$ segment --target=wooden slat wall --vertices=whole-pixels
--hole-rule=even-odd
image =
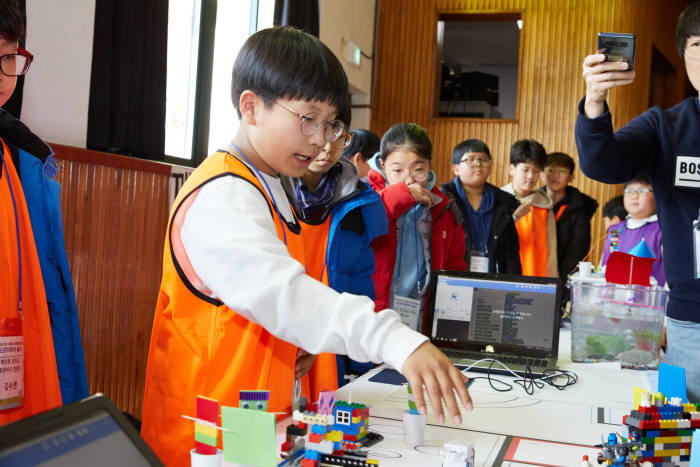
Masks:
[[[490,146],[495,162],[489,181],[499,187],[509,182],[508,167],[510,145],[518,139],[529,138],[539,140],[549,152],[562,151],[577,159],[574,137],[574,127],[578,103],[585,93],[585,84],[581,75],[583,58],[596,50],[598,31],[637,33],[637,48],[635,61],[636,81],[632,85],[611,91],[608,100],[612,109],[616,129],[646,109],[648,101],[652,42],[676,69],[676,84],[672,89],[673,103],[683,98],[685,78],[684,66],[675,49],[673,36],[678,15],[687,4],[684,0],[381,0],[379,10],[374,103],[372,108],[371,129],[381,136],[392,124],[402,121],[414,122],[426,128],[433,142],[433,164],[441,183],[451,178],[450,159],[452,150],[457,143],[468,138],[480,138]],[[439,13],[494,13],[499,12],[520,12],[524,23],[521,35],[516,120],[495,120],[434,117],[437,80],[437,21]],[[577,168],[574,186],[597,199],[601,207],[594,218],[592,233],[594,239],[604,234],[600,214],[603,204],[614,195],[621,193],[621,186],[606,185],[587,179]],[[601,244],[593,257],[598,258]]]
[[[168,213],[168,185],[171,168],[167,165],[52,144],[60,164],[58,179],[62,186],[62,208],[67,252],[76,293],[90,393],[102,392],[111,398],[121,410],[128,411],[140,419],[145,377],[145,373],[153,316],[161,277],[162,251]]]

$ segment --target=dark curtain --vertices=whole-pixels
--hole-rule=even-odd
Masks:
[[[20,117],[23,95],[24,76],[18,76],[15,89],[12,95],[5,104],[3,108],[19,120]],[[27,32],[26,11],[26,0],[18,0],[17,2],[20,14],[25,27],[25,37]],[[24,48],[25,43],[24,39],[20,41],[20,45]],[[31,69],[30,67],[29,73],[31,73]]]
[[[318,0],[275,0],[274,19],[273,21],[274,25],[287,26],[293,26],[317,37],[319,36],[319,9]]]
[[[97,0],[96,5],[89,107],[87,142],[88,148],[152,159],[164,159],[167,52],[168,0]]]

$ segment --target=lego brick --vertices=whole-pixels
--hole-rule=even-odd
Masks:
[[[327,433],[326,432],[325,439],[327,439],[335,442],[339,442],[342,441],[343,437],[343,433],[341,431],[335,430]]]
[[[312,427],[311,432],[316,434],[320,434],[322,435],[326,433],[327,431],[327,427],[326,425],[322,425],[314,424]]]
[[[313,460],[308,458],[304,458],[302,461],[301,466],[304,467],[318,467],[319,463],[317,460]]]
[[[324,439],[324,435],[323,434],[315,433],[310,433],[308,436],[308,442],[314,443],[318,443]]]
[[[320,460],[321,456],[321,453],[317,451],[311,449],[310,450],[308,446],[307,447],[304,454],[304,458],[306,459],[310,459],[316,461]]]

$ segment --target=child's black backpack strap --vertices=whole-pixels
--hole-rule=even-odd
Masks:
[[[356,233],[359,235],[363,234],[365,230],[364,218],[360,208],[355,208],[346,214],[343,218],[340,223],[340,228],[344,230]]]

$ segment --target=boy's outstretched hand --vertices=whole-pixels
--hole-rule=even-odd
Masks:
[[[455,390],[466,410],[473,410],[473,405],[466,384],[468,378],[458,370],[442,352],[429,342],[425,342],[412,353],[403,365],[402,372],[413,390],[416,405],[420,413],[426,413],[426,409],[423,388],[427,391],[433,411],[439,423],[444,423],[445,419],[442,402],[444,401],[449,415],[457,426],[461,424],[462,420],[455,396]]]

